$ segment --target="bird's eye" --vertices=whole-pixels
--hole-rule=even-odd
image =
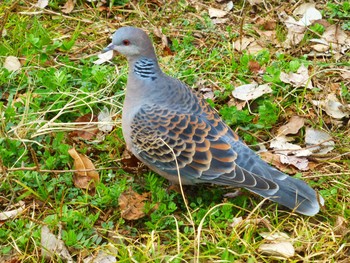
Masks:
[[[123,40],[122,42],[124,46],[126,46],[130,45],[130,41],[126,39],[127,40]]]

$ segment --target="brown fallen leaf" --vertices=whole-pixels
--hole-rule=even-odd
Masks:
[[[279,135],[283,135],[294,134],[298,133],[299,130],[304,126],[305,120],[304,118],[297,116],[292,116],[287,124],[284,125],[279,128],[278,131]]]
[[[74,164],[75,170],[79,170],[74,173],[73,178],[74,185],[78,188],[84,189],[91,190],[95,189],[95,184],[99,182],[99,175],[96,171],[94,166],[90,159],[86,156],[78,153],[74,148],[71,149],[67,151],[74,160]]]
[[[78,123],[82,123],[81,124],[77,124],[77,129],[69,133],[70,138],[78,137],[84,140],[91,140],[95,139],[98,132],[99,132],[98,125],[99,124],[93,123],[90,122],[97,122],[98,120],[98,115],[93,115],[90,113],[84,115],[77,118],[74,122]]]
[[[150,193],[146,193],[146,192],[142,194],[141,195],[137,193],[130,188],[130,189],[126,191],[121,194],[118,200],[121,211],[121,215],[123,219],[130,220],[136,220],[141,218],[145,216],[144,208],[145,206],[145,202],[149,199]]]
[[[276,154],[269,152],[260,152],[259,154],[262,159],[267,162],[271,164],[283,172],[289,174],[295,174],[297,173],[297,169],[294,166],[283,164],[280,159],[280,154]]]
[[[163,35],[161,28],[155,28],[153,31],[155,35],[161,39],[163,51],[165,56],[172,56],[173,54],[173,53],[170,48],[171,44],[171,39],[164,34]]]
[[[128,150],[125,149],[122,154],[121,159],[117,160],[121,162],[121,168],[125,171],[133,174],[140,175],[146,172],[147,172],[147,167],[141,162],[137,159],[135,155],[131,154]]]
[[[62,12],[68,14],[72,12],[74,8],[76,1],[77,0],[67,0],[67,1],[63,7],[62,8]]]
[[[256,61],[250,60],[252,61],[249,61],[248,65],[249,69],[252,73],[256,73],[258,74],[263,73],[263,71],[259,63]]]

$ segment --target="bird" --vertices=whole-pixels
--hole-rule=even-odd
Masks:
[[[206,184],[230,186],[246,189],[265,198],[278,203],[298,213],[308,216],[315,216],[324,204],[324,199],[304,181],[285,174],[264,161],[240,139],[236,133],[223,121],[215,109],[210,106],[205,99],[196,93],[191,88],[181,81],[164,73],[160,67],[153,44],[148,34],[140,28],[129,26],[125,26],[116,30],[112,37],[112,41],[103,51],[115,51],[126,57],[128,64],[128,76],[122,113],[122,130],[127,150],[131,151],[137,158],[152,170],[175,184],[189,185]]]

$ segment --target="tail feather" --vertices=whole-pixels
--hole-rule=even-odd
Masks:
[[[278,187],[277,191],[270,191],[255,187],[244,187],[247,189],[262,196],[287,207],[297,212],[305,215],[312,216],[318,213],[320,209],[320,204],[324,206],[324,201],[322,197],[317,195],[316,191],[303,181],[292,177],[276,169],[265,162],[249,148],[244,146],[239,140],[231,144],[240,153],[238,156],[236,162],[238,165],[257,177],[263,178],[276,184]]]
[[[253,189],[247,189],[249,190],[271,200],[289,208],[297,212],[308,216],[312,216],[318,213],[320,209],[320,204],[324,206],[324,199],[319,195],[308,185],[303,181],[289,176],[282,180],[274,180],[274,182],[278,184],[279,188],[277,192],[272,195],[268,194],[266,191],[262,191]]]

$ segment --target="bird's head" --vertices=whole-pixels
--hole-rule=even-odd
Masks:
[[[141,57],[155,58],[155,54],[153,46],[151,41],[147,34],[142,30],[138,28],[132,27],[122,27],[115,32],[112,37],[112,43],[107,46],[104,50],[105,53],[110,50],[114,50],[120,53],[130,59]]]

